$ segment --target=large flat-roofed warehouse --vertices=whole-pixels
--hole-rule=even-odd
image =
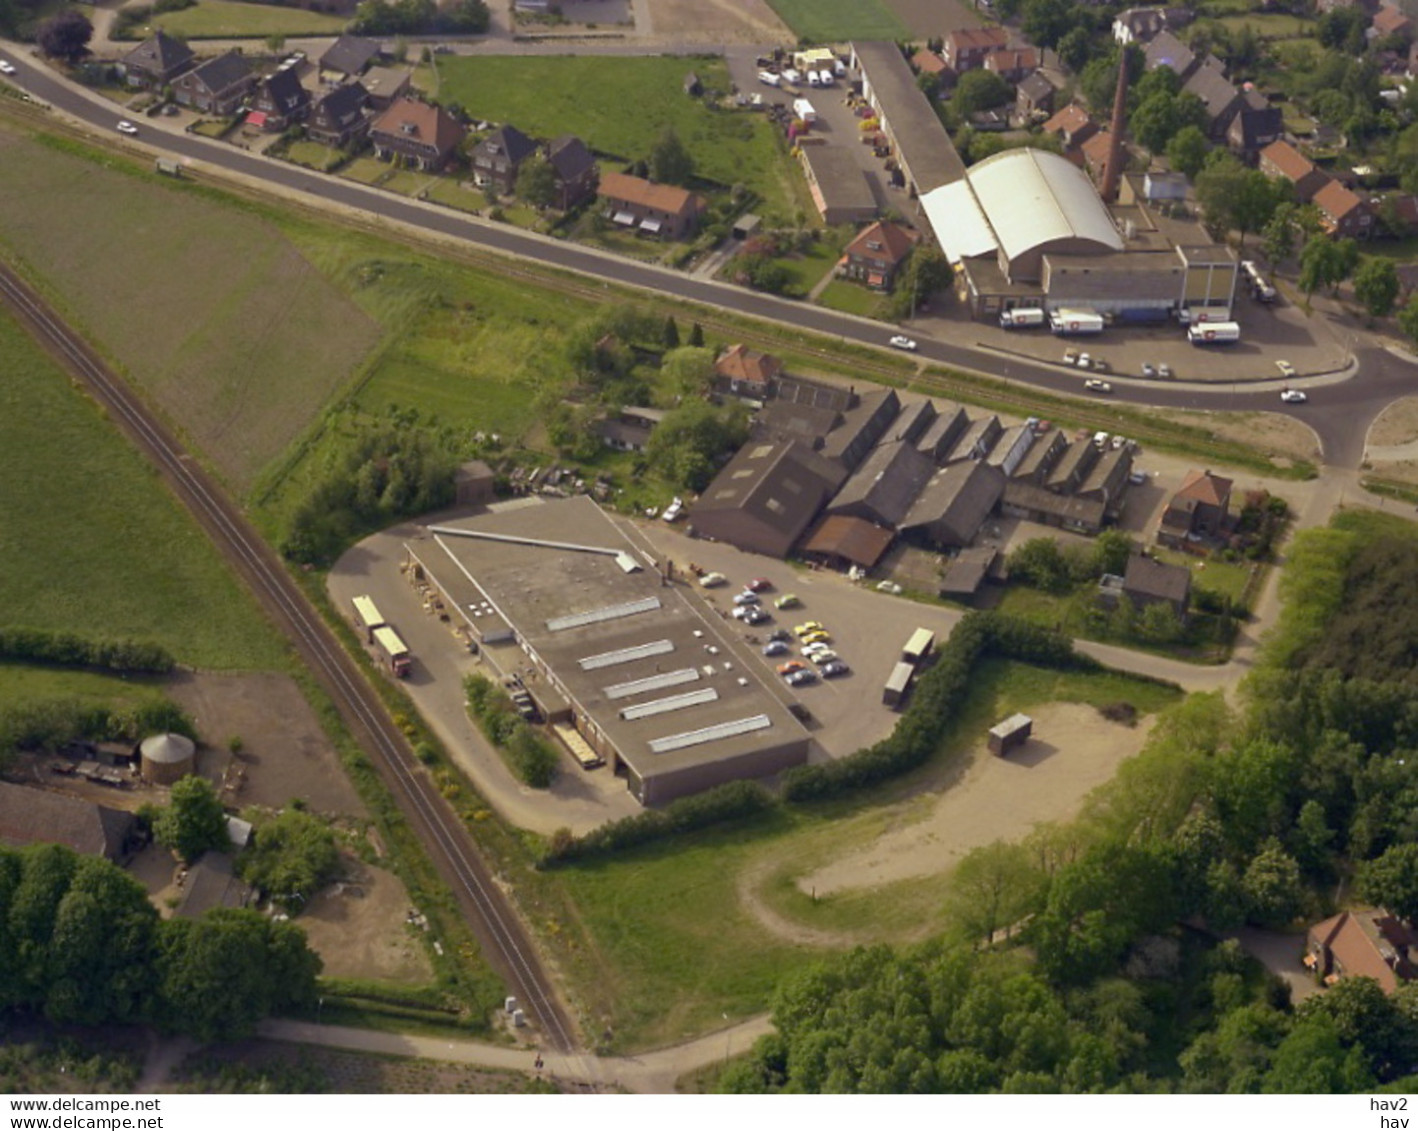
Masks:
[[[812,197],[824,222],[829,225],[859,224],[874,220],[878,213],[878,206],[870,185],[852,153],[842,146],[804,144],[799,152]]]
[[[922,196],[932,190],[959,180],[965,175],[964,163],[939,118],[917,84],[915,76],[894,42],[866,42],[851,44],[852,63],[862,74],[863,94],[877,114],[882,132],[890,142],[911,196]]]
[[[459,609],[489,605],[512,628],[515,639],[483,649],[488,659],[506,674],[517,671],[553,722],[571,723],[584,741],[627,779],[631,792],[645,805],[662,803],[733,780],[766,776],[807,760],[808,733],[747,665],[737,662],[719,626],[661,572],[667,563],[655,563],[630,543],[591,499],[577,497],[500,510],[429,529],[442,554],[427,553],[424,562]]]

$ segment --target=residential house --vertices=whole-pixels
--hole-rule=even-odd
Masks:
[[[1303,205],[1311,202],[1316,194],[1331,178],[1286,141],[1279,140],[1261,150],[1257,167],[1268,176],[1285,178],[1294,185],[1296,200]]]
[[[920,234],[914,230],[890,221],[877,221],[862,230],[847,246],[844,252],[841,274],[878,290],[888,291],[892,289],[896,274],[920,239]]]
[[[234,114],[257,80],[244,57],[238,51],[230,51],[181,74],[172,81],[173,96],[179,104],[190,107],[202,113],[223,117]]]
[[[472,151],[471,158],[474,180],[479,186],[490,187],[503,196],[515,193],[517,178],[523,162],[536,151],[538,144],[514,126],[507,125],[493,131],[479,141]]]
[[[1322,224],[1328,234],[1341,238],[1367,238],[1373,234],[1374,212],[1368,201],[1336,180],[1331,180],[1312,197],[1312,202],[1319,210]]]
[[[167,86],[176,77],[192,65],[195,56],[186,43],[160,31],[141,43],[125,55],[121,61],[127,83],[131,86],[156,89]]]
[[[987,56],[994,51],[1008,47],[1009,34],[1006,29],[999,27],[957,29],[945,37],[942,53],[946,65],[958,75],[983,66]]]
[[[224,908],[240,908],[248,906],[255,896],[253,889],[236,876],[233,858],[229,852],[208,851],[189,869],[177,904],[173,912],[176,918],[196,919],[213,910]]]
[[[1038,54],[1033,47],[1017,48],[1005,48],[992,52],[985,57],[984,69],[994,72],[1013,86],[1037,71],[1039,66]]]
[[[1113,133],[1105,129],[1088,137],[1081,145],[1080,150],[1086,171],[1100,184],[1103,179],[1112,150]]]
[[[1260,152],[1280,139],[1284,130],[1283,113],[1280,107],[1271,105],[1264,95],[1255,90],[1243,91],[1241,106],[1227,130],[1226,139],[1229,147],[1240,154],[1248,163],[1258,160]]]
[[[1204,106],[1208,122],[1208,133],[1212,139],[1219,142],[1224,138],[1242,103],[1241,93],[1227,78],[1223,68],[1209,58],[1183,83],[1183,90],[1198,97]]]
[[[412,70],[405,68],[391,68],[380,66],[371,66],[361,77],[361,84],[368,93],[368,106],[375,111],[383,111],[389,109],[398,100],[407,96],[411,86]]]
[[[442,108],[407,98],[399,100],[377,117],[370,126],[369,135],[377,157],[382,160],[402,159],[425,171],[438,171],[444,168],[465,136],[464,127]]]
[[[336,87],[321,96],[313,105],[306,129],[307,137],[316,142],[342,148],[363,137],[369,127],[369,117],[363,112],[368,94],[359,82],[351,82]]]
[[[1020,82],[1016,92],[1016,113],[1021,117],[1028,117],[1037,113],[1052,113],[1056,92],[1055,88],[1042,73],[1037,71]]]
[[[1227,478],[1214,475],[1209,471],[1190,470],[1184,478],[1181,486],[1169,502],[1160,522],[1157,540],[1164,545],[1180,547],[1193,540],[1218,539],[1226,533],[1233,482]]]
[[[381,54],[379,45],[376,41],[352,35],[341,35],[319,58],[319,70],[347,78],[359,76]]]
[[[306,118],[311,108],[311,95],[301,83],[294,68],[284,66],[258,80],[247,119],[248,124],[273,132],[279,132]]]
[[[700,536],[717,539],[739,548],[776,557],[785,556],[843,480],[846,473],[796,441],[761,442],[751,438],[728,463],[690,509],[691,520]]]
[[[61,844],[80,854],[100,856],[113,861],[124,860],[138,844],[137,826],[134,814],[43,789],[0,781],[0,846],[18,848],[40,843]]]
[[[643,451],[647,446],[650,436],[665,416],[665,410],[639,406],[626,406],[613,415],[599,421],[595,425],[597,432],[607,446],[623,451]]]
[[[1053,115],[1043,126],[1043,133],[1059,136],[1067,150],[1080,146],[1089,138],[1098,132],[1099,127],[1089,116],[1086,110],[1078,103],[1071,103]]]
[[[775,356],[751,349],[739,343],[731,346],[717,358],[714,364],[717,384],[723,391],[764,401],[771,396],[773,385],[783,370],[782,362]]]
[[[572,135],[564,135],[552,141],[547,148],[547,158],[552,168],[557,184],[556,208],[565,211],[594,196],[596,191],[598,176],[598,169],[594,156],[580,139]]]
[[[887,427],[880,440],[881,444],[903,442],[915,445],[919,448],[919,442],[936,418],[937,414],[933,401],[929,398],[922,397],[911,399],[905,402],[901,410]]]
[[[1163,31],[1145,47],[1145,70],[1152,71],[1167,66],[1184,82],[1191,77],[1200,62],[1192,51],[1175,35],[1169,31]]]
[[[1399,7],[1385,4],[1372,16],[1372,28],[1376,38],[1388,38],[1393,37],[1406,41],[1411,41],[1413,37],[1413,22]]]
[[[910,61],[913,68],[919,73],[925,75],[940,75],[947,70],[946,64],[940,55],[923,46],[915,52]]]
[[[1185,621],[1188,614],[1192,576],[1190,570],[1183,566],[1164,563],[1153,558],[1134,553],[1129,556],[1122,584],[1122,595],[1128,598],[1139,611],[1152,604],[1164,604],[1170,607],[1180,621]]]
[[[597,193],[606,203],[606,214],[615,225],[648,235],[673,239],[683,238],[695,229],[705,206],[703,199],[690,191],[672,185],[656,184],[641,178],[618,172],[602,173]]]
[[[1388,993],[1396,992],[1400,982],[1418,977],[1418,934],[1384,909],[1363,909],[1342,912],[1311,927],[1308,933],[1305,963],[1328,986],[1346,977],[1371,977]]]

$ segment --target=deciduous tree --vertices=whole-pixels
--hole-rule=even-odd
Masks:
[[[220,801],[210,783],[203,778],[191,774],[179,780],[171,789],[169,805],[161,810],[153,823],[153,831],[157,840],[190,864],[209,849],[226,847],[229,842],[226,829],[226,816]]]

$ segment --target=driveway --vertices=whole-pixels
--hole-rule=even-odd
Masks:
[[[1262,963],[1269,972],[1277,976],[1290,988],[1292,1003],[1296,1004],[1322,991],[1312,973],[1302,964],[1301,959],[1305,946],[1305,938],[1301,935],[1245,927],[1234,935],[1247,953]]]

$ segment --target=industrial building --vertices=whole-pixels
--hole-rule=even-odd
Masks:
[[[504,677],[516,675],[568,746],[583,743],[627,779],[629,790],[644,805],[659,804],[733,780],[766,776],[806,761],[809,735],[776,694],[759,681],[756,667],[738,662],[718,619],[706,616],[675,581],[686,576],[681,564],[656,561],[631,543],[593,501],[580,495],[566,500],[521,502],[428,530],[433,546],[410,547],[418,562],[481,644],[483,657]]]
[[[804,142],[799,151],[810,192],[824,223],[833,226],[844,224],[860,224],[874,220],[878,213],[878,206],[870,185],[853,154],[844,147],[827,144],[811,144]]]
[[[846,478],[846,472],[795,440],[749,440],[692,506],[691,518],[697,533],[752,551],[783,558]]]
[[[923,197],[933,190],[960,180],[965,174],[964,163],[939,118],[917,84],[915,76],[894,42],[870,42],[851,45],[852,66],[860,71],[862,78],[862,93],[877,115],[881,130],[890,143],[910,195]]]

